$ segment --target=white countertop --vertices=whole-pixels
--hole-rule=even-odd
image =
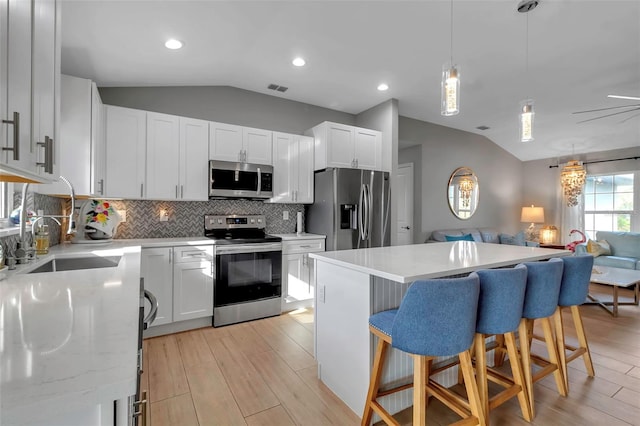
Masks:
[[[325,235],[306,233],[299,234],[295,233],[289,234],[271,234],[273,235],[282,238],[283,241],[310,240],[311,239],[326,239]]]
[[[30,274],[13,273],[0,283],[0,425],[54,424],[53,419],[134,394],[136,383],[139,304],[140,246],[115,244],[87,247],[68,244],[54,248],[51,254],[42,257],[38,264],[54,256],[65,257],[88,251],[98,255],[122,256],[117,267]]]
[[[444,277],[449,275],[466,273],[483,268],[492,268],[511,265],[526,261],[532,261],[569,255],[571,251],[530,247],[461,241],[421,244],[313,253],[308,254],[312,258],[397,282],[406,283],[421,279]]]

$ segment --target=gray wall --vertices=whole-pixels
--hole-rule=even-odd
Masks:
[[[562,198],[562,189],[560,185],[560,167],[549,168],[572,159],[588,162],[631,157],[640,157],[640,147],[605,151],[572,156],[523,162],[523,175],[522,192],[524,205],[533,204],[544,207],[546,224],[553,225],[560,227],[561,221],[560,205]],[[625,160],[588,164],[586,166],[588,174],[598,174],[624,172],[640,170],[640,160]]]
[[[414,226],[420,227],[414,241],[421,242],[428,238],[433,230],[478,227],[495,227],[500,231],[512,233],[527,227],[519,222],[522,203],[522,162],[483,136],[400,116],[399,121],[399,141],[414,145],[420,145],[422,150],[420,164],[416,164],[415,171],[421,168],[422,177],[415,180],[416,194],[415,202],[419,207],[419,222],[414,216]],[[461,220],[456,217],[449,211],[446,191],[449,178],[452,172],[460,166],[470,167],[477,175],[480,187],[478,210],[469,220]],[[417,155],[413,147],[400,153],[399,158],[400,162],[408,162],[411,155]]]
[[[103,103],[107,104],[195,118],[289,133],[299,134],[324,121],[332,121],[352,125],[356,124],[354,115],[324,108],[227,86],[211,86],[201,87],[181,86],[179,87],[103,87],[99,89]]]

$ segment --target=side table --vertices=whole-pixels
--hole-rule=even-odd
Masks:
[[[540,244],[540,248],[560,249],[565,249],[565,246],[561,244]]]

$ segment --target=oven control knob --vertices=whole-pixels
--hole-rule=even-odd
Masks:
[[[220,218],[217,220],[218,224],[223,224],[223,220]]]
[[[255,222],[255,219],[251,219],[250,222],[252,224],[256,223]]]
[[[258,221],[257,219],[258,223],[262,223],[262,219],[258,219]]]

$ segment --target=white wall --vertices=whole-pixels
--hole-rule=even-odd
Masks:
[[[483,136],[400,116],[399,121],[399,141],[421,146],[421,158],[415,161],[417,151],[413,148],[406,149],[399,153],[399,162],[412,162],[411,157],[414,156],[415,170],[421,170],[421,179],[416,178],[415,186],[417,194],[415,201],[417,215],[414,219],[416,227],[421,226],[414,238],[416,242],[425,241],[433,230],[478,227],[493,227],[504,232],[513,233],[527,227],[519,222],[522,203],[522,162]],[[460,220],[449,211],[447,196],[447,186],[450,175],[457,168],[463,166],[471,168],[477,174],[480,190],[478,208],[475,214],[468,220]]]

